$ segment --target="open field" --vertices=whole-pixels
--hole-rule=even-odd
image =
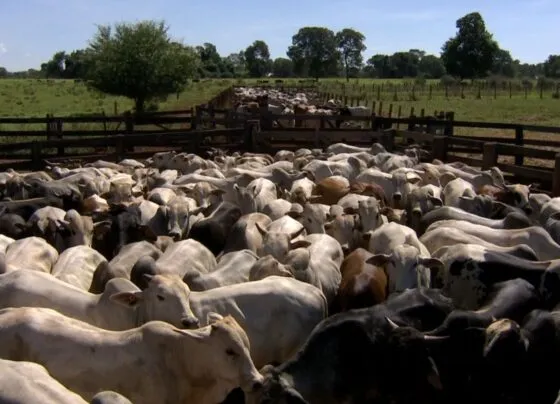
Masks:
[[[560,99],[553,98],[554,88],[543,89],[542,100],[536,83],[531,83],[532,88],[526,92],[519,81],[512,81],[510,98],[510,86],[506,83],[497,86],[495,91],[490,85],[482,86],[478,97],[479,87],[477,83],[461,90],[460,86],[451,86],[446,89],[436,80],[428,80],[422,85],[416,85],[412,79],[393,80],[381,79],[353,79],[349,82],[339,79],[320,79],[318,86],[321,91],[341,96],[360,97],[360,104],[382,101],[385,115],[389,108],[389,104],[393,104],[393,115],[401,108],[403,116],[408,115],[412,107],[418,115],[422,108],[430,115],[434,110],[454,111],[456,120],[505,122],[560,126]],[[123,112],[131,108],[132,102],[125,98],[108,96],[88,90],[84,83],[70,80],[2,79],[0,83],[0,116],[14,117],[35,116],[44,116],[49,113],[58,116],[104,113],[110,115]],[[159,104],[159,109],[185,109],[205,102],[232,84],[238,85],[257,84],[257,79],[209,79],[190,84],[180,95],[173,95]],[[495,130],[459,129],[457,134],[505,137],[511,137],[513,133]],[[38,127],[5,125],[8,130],[43,129]],[[549,140],[554,135],[527,133],[536,139]],[[284,85],[298,85],[298,79],[286,79]],[[71,129],[88,129],[82,124],[76,124]],[[268,79],[268,84],[274,85],[276,79]]]

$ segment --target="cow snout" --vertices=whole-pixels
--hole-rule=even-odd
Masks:
[[[393,200],[398,201],[400,201],[402,198],[402,194],[400,193],[394,193],[393,196]]]
[[[175,241],[179,241],[181,238],[182,234],[181,234],[180,230],[177,229],[177,230],[174,229],[169,232],[169,236]]]
[[[181,319],[181,323],[185,328],[190,329],[194,329],[199,327],[200,325],[200,321],[197,319],[199,318],[188,316],[190,317],[184,317]]]

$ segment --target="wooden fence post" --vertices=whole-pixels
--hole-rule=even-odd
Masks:
[[[515,144],[519,146],[523,146],[524,142],[524,139],[523,126],[520,125],[515,128]],[[516,155],[515,158],[515,165],[517,165],[522,166],[524,162],[524,156],[522,155]]]
[[[392,129],[387,129],[389,130],[384,130],[381,135],[381,142],[380,142],[385,148],[388,152],[392,152],[394,149],[394,145],[396,133],[396,130]]]
[[[560,196],[560,153],[557,153],[555,157],[555,163],[553,176],[552,185],[552,197],[556,197]]]
[[[492,167],[496,167],[498,161],[497,142],[487,142],[483,144],[482,168],[482,170],[488,170]]]
[[[453,111],[449,111],[445,113],[444,117],[446,122],[445,121],[444,134],[446,136],[453,136],[454,132],[454,128],[453,124],[454,120],[454,113]]]
[[[56,139],[58,140],[62,140],[63,138],[63,123],[62,119],[56,119],[55,123],[56,127]],[[58,147],[57,150],[57,155],[60,156],[64,156],[64,147]]]
[[[125,133],[127,134],[131,134],[131,136],[134,132],[134,117],[130,111],[126,111],[124,115],[125,117]],[[134,145],[128,145],[130,146],[126,147],[126,151],[133,152],[134,150]]]
[[[448,137],[437,135],[433,137],[432,150],[432,155],[433,159],[437,159],[443,162],[447,161],[447,149]]]
[[[40,170],[41,168],[41,159],[43,143],[38,141],[33,141],[31,151],[31,164],[33,168],[33,170]]]
[[[116,136],[115,145],[115,157],[117,163],[125,158],[125,137],[122,135],[118,135]]]

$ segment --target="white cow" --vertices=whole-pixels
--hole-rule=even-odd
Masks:
[[[52,275],[61,280],[86,291],[90,291],[93,275],[100,265],[109,265],[104,256],[92,248],[84,245],[78,245],[64,250],[60,255],[52,270]]]
[[[117,332],[104,330],[65,316],[51,309],[26,307],[0,310],[0,358],[22,361],[35,361],[45,367],[54,378],[73,391],[89,400],[101,390],[112,390],[124,395],[136,404],[169,403],[191,403],[210,404],[222,402],[230,390],[240,386],[248,393],[261,387],[263,378],[256,369],[249,356],[249,340],[241,327],[230,317],[223,318],[215,313],[208,314],[208,326],[195,330],[180,330],[167,323],[154,321],[131,330]]]
[[[534,250],[539,260],[551,260],[560,258],[560,245],[555,242],[547,231],[541,227],[537,226],[533,226],[521,229],[496,229],[462,220],[443,220],[431,224],[426,231],[426,233],[439,228],[453,228],[458,229],[468,234],[473,235],[493,244],[504,247],[526,244]]]
[[[57,250],[42,238],[36,237],[28,237],[12,242],[6,249],[6,272],[16,271],[17,270],[26,269],[49,273],[51,272],[52,268],[59,256]]]
[[[272,276],[258,281],[238,284],[221,287],[202,292],[191,292],[190,299],[191,307],[196,316],[203,322],[209,312],[215,311],[223,315],[232,315],[244,329],[251,342],[251,356],[255,364],[259,369],[266,364],[275,363],[282,363],[295,354],[305,341],[314,327],[327,316],[327,302],[322,292],[314,286],[289,278]]]
[[[152,320],[161,320],[180,327],[192,328],[198,326],[198,320],[194,317],[189,304],[190,288],[179,278],[159,275],[154,276],[146,275],[150,280],[146,289],[141,291],[128,280],[119,278],[109,281],[103,293],[99,295],[92,294],[61,281],[51,275],[35,271],[21,270],[8,273],[0,276],[0,308],[13,307],[42,307],[51,308],[65,315],[108,330],[127,330],[141,325]]]
[[[0,402],[14,404],[44,403],[69,404],[88,404],[85,400],[77,394],[69,390],[49,374],[45,367],[36,363],[27,361],[15,361],[0,359]],[[105,391],[95,395],[90,402],[90,404],[132,404],[127,398],[115,392]]]

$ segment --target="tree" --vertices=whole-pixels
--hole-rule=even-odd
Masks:
[[[393,75],[393,77],[397,78],[412,77],[417,77],[419,70],[418,66],[419,64],[419,59],[417,55],[413,53],[407,52],[395,52],[390,58],[390,64]]]
[[[198,46],[195,48],[201,62],[199,66],[198,71],[199,76],[204,77],[211,77],[216,78],[220,77],[224,70],[223,61],[214,44],[210,43],[205,43],[201,46]]]
[[[272,72],[275,77],[279,77],[283,78],[292,77],[293,75],[293,63],[290,59],[284,58],[276,58],[273,62]]]
[[[64,78],[63,74],[65,69],[65,63],[67,56],[64,51],[59,51],[54,54],[52,58],[48,62],[41,64],[41,71],[45,77],[50,78]]]
[[[263,40],[257,40],[244,51],[246,67],[250,77],[263,77],[271,71],[272,67],[272,63],[268,46]]]
[[[337,44],[334,32],[327,28],[321,27],[303,27],[292,38],[292,44],[287,51],[287,55],[292,61],[294,65],[294,71],[297,75],[304,76],[311,76],[317,78],[321,77],[338,75],[338,70],[339,54],[337,50]]]
[[[86,77],[87,69],[87,63],[86,54],[84,50],[76,50],[66,56],[65,62],[65,66],[63,74],[64,78],[71,78],[75,79],[78,78],[82,79]]]
[[[116,25],[113,31],[110,26],[99,26],[97,32],[86,51],[88,65],[87,76],[90,86],[102,92],[113,95],[125,96],[134,100],[136,112],[143,113],[146,102],[163,98],[171,94],[181,91],[187,83],[188,78],[193,76],[199,61],[194,50],[170,39],[168,35],[168,28],[164,22],[148,21],[143,21],[133,24],[120,23]]]
[[[543,68],[543,72],[546,77],[555,78],[560,78],[560,55],[550,55],[544,63]]]
[[[366,50],[366,47],[364,43],[365,37],[362,33],[350,28],[346,28],[336,34],[337,47],[340,53],[344,67],[347,81],[349,82],[351,71],[354,75],[358,73],[363,63],[363,59],[362,52]]]
[[[498,75],[509,77],[514,77],[516,74],[516,67],[514,63],[513,59],[509,51],[500,49],[495,53],[493,64],[491,70],[492,73]]]
[[[421,58],[419,63],[418,68],[419,73],[428,78],[438,79],[446,74],[445,66],[440,58],[434,55],[426,55]]]
[[[247,73],[245,61],[244,51],[239,51],[241,52],[231,54],[224,58],[224,63],[233,73],[233,77],[243,77],[247,76]]]
[[[381,54],[376,54],[366,61],[366,68],[369,73],[370,77],[387,78],[392,77],[392,70],[390,56]]]
[[[456,26],[458,31],[455,37],[451,38],[443,45],[441,57],[448,73],[463,78],[471,78],[484,77],[492,68],[496,54],[499,50],[499,46],[490,33],[486,29],[485,23],[481,15],[477,12],[468,14],[456,21]]]
[[[4,78],[8,76],[9,74],[8,70],[5,68],[1,66],[0,67],[0,78]]]

